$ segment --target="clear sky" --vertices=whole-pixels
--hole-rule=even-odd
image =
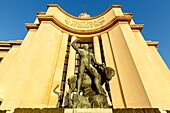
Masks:
[[[143,27],[142,33],[145,39],[148,40],[159,41],[158,50],[166,63],[170,69],[170,0],[0,0],[0,40],[9,40],[24,39],[25,36],[27,32],[27,30],[25,26],[25,23],[33,23],[36,17],[36,13],[39,12],[44,12],[48,9],[47,8],[46,4],[59,4],[61,8],[62,8],[69,13],[75,16],[78,16],[82,11],[83,13],[83,5],[85,1],[86,3],[86,12],[93,16],[97,15],[103,12],[113,4],[119,4],[123,6],[122,10],[124,11],[122,12],[132,12],[135,23],[140,24],[144,24],[144,29]]]

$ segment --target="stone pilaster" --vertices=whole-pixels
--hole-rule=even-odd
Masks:
[[[25,39],[20,46],[20,47],[15,46],[11,48],[11,49],[5,57],[4,56],[2,63],[1,61],[0,76],[0,92],[3,100],[1,105],[0,108],[3,109],[14,109],[14,107],[19,106],[21,99],[25,90],[25,88],[20,84],[22,84],[26,81],[20,79],[24,78],[21,76],[25,76],[25,78],[27,78],[26,73],[24,74],[18,74],[19,69],[23,66],[23,67],[25,66],[21,65],[29,47],[30,46],[33,39],[36,34],[37,30],[35,29],[30,29],[25,38]],[[15,87],[16,88],[11,88],[11,87]],[[27,63],[26,60],[25,63]],[[23,78],[20,78],[21,77]]]
[[[102,63],[101,54],[100,47],[99,38],[96,36],[94,36],[93,39],[94,50],[94,54],[96,59],[99,63]]]
[[[68,34],[64,33],[62,33],[62,40],[59,48],[59,52],[56,66],[53,80],[52,81],[51,91],[49,99],[48,107],[55,107],[57,105],[58,101],[59,93],[60,93],[60,89],[62,81],[62,76],[61,76],[63,72],[64,63],[65,59],[66,52],[68,40]]]
[[[127,22],[123,22],[116,25],[114,29],[110,30],[108,34],[109,34],[109,38],[112,50],[113,54],[114,52],[114,57],[118,75],[120,84],[121,84],[122,93],[124,98],[123,98],[125,103],[125,107],[129,108],[146,107],[151,107],[150,101],[149,100],[145,89],[142,82],[138,71],[136,65],[134,61],[134,56],[136,47],[134,47],[135,45],[134,38],[135,38],[129,25]]]
[[[114,108],[124,108],[125,106],[123,100],[123,95],[121,91],[121,87],[119,82],[118,75],[114,59],[114,55],[112,51],[111,44],[110,46],[110,41],[107,33],[105,33],[101,35],[101,37],[104,53],[106,66],[113,68],[115,71],[115,75],[109,83],[110,83],[110,87],[112,99],[112,103]]]
[[[74,75],[75,67],[75,56],[76,52],[72,47],[70,44],[70,48],[69,57],[68,64],[66,78],[66,82],[69,77]],[[63,104],[66,105],[67,103],[67,101],[66,98],[67,100],[66,93],[68,90],[69,89],[68,84],[65,84],[64,98],[63,101],[64,99]],[[71,43],[76,39],[75,35],[74,37],[73,35],[71,38]]]

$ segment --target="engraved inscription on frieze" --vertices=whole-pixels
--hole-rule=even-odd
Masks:
[[[104,17],[100,18],[96,20],[89,20],[83,21],[73,20],[69,18],[66,17],[65,21],[66,25],[76,28],[87,28],[85,29],[90,28],[94,28],[102,26],[104,23],[105,22]]]

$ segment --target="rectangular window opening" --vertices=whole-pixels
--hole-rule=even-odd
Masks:
[[[0,99],[0,107],[2,103],[2,99]]]

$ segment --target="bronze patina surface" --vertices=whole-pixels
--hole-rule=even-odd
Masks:
[[[108,108],[109,106],[107,100],[106,92],[103,88],[102,85],[105,84],[106,89],[111,101],[109,82],[112,78],[114,75],[114,69],[110,68],[111,67],[106,67],[104,63],[98,63],[95,58],[93,54],[89,52],[89,46],[86,44],[84,44],[84,49],[80,49],[76,46],[76,42],[80,39],[75,39],[71,45],[79,55],[80,57],[80,63],[79,72],[78,76],[71,76],[68,80],[69,89],[68,91],[69,103],[68,107],[70,108],[74,107],[75,108]],[[75,93],[72,92],[77,92]],[[73,97],[72,95],[73,93]]]

